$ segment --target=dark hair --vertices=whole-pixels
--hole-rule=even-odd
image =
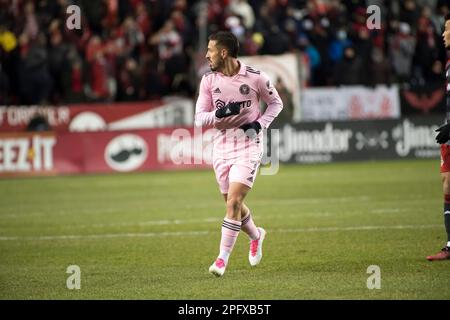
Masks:
[[[233,33],[226,31],[217,31],[209,36],[208,40],[217,42],[217,46],[221,46],[227,49],[231,57],[237,58],[238,53],[239,49],[239,42],[235,35]]]

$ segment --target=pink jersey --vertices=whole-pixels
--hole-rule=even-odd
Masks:
[[[228,133],[225,131],[231,131],[242,130],[237,128],[243,125],[251,122],[258,121],[263,129],[268,128],[271,123],[284,107],[277,91],[265,73],[261,72],[250,67],[239,61],[240,65],[240,69],[238,73],[232,77],[226,76],[219,72],[209,72],[204,75],[200,83],[199,96],[196,103],[195,126],[213,126],[220,130],[215,138],[214,149],[215,153],[219,152],[224,154],[229,151],[230,143],[227,143],[225,137]],[[215,117],[215,111],[225,106],[230,102],[237,102],[241,102],[241,109],[240,114],[219,119]],[[259,102],[260,98],[267,104],[267,110],[261,115]],[[233,130],[222,130],[224,129],[235,129]],[[233,148],[236,149],[235,143]]]

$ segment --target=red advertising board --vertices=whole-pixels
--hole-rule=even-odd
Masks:
[[[163,100],[154,101],[140,102],[89,104],[83,104],[64,106],[0,106],[0,132],[21,132],[25,131],[31,119],[37,115],[41,115],[46,118],[52,130],[59,132],[68,131],[74,132],[140,129],[180,126],[187,126],[192,125],[193,119],[193,102],[189,99],[170,97]]]
[[[191,128],[166,128],[158,129],[75,133],[65,132],[33,133],[14,133],[0,134],[0,177],[11,176],[46,175],[96,173],[121,172],[134,172],[154,170],[205,168],[211,165],[211,134],[204,130]]]

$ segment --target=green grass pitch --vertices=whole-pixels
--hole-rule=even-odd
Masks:
[[[275,176],[258,176],[254,187],[245,202],[252,209],[256,224],[268,230],[262,263],[253,269],[248,262],[248,240],[245,234],[240,234],[224,277],[217,279],[207,272],[218,252],[221,222],[225,214],[223,201],[216,184],[212,170],[196,171],[10,179],[0,179],[0,299],[7,299],[327,299],[450,299],[450,261],[432,263],[425,260],[426,255],[439,251],[445,242],[445,230],[443,222],[443,200],[438,160],[404,161],[282,166]],[[79,265],[81,272],[81,290],[69,290],[66,285],[68,265]],[[380,266],[381,289],[367,289],[367,268],[372,265]]]

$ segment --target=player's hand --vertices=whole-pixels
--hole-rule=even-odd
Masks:
[[[449,141],[450,139],[450,123],[448,123],[442,126],[435,130],[438,132],[438,133],[436,137],[436,142],[440,144],[443,144]]]
[[[245,133],[248,137],[253,138],[257,136],[261,129],[261,126],[259,122],[258,121],[254,121],[254,122],[249,123],[241,126],[240,128],[245,131]]]
[[[234,115],[236,115],[240,113],[241,102],[230,102],[224,107],[220,109],[216,110],[215,114],[217,118],[223,118],[228,117]]]

